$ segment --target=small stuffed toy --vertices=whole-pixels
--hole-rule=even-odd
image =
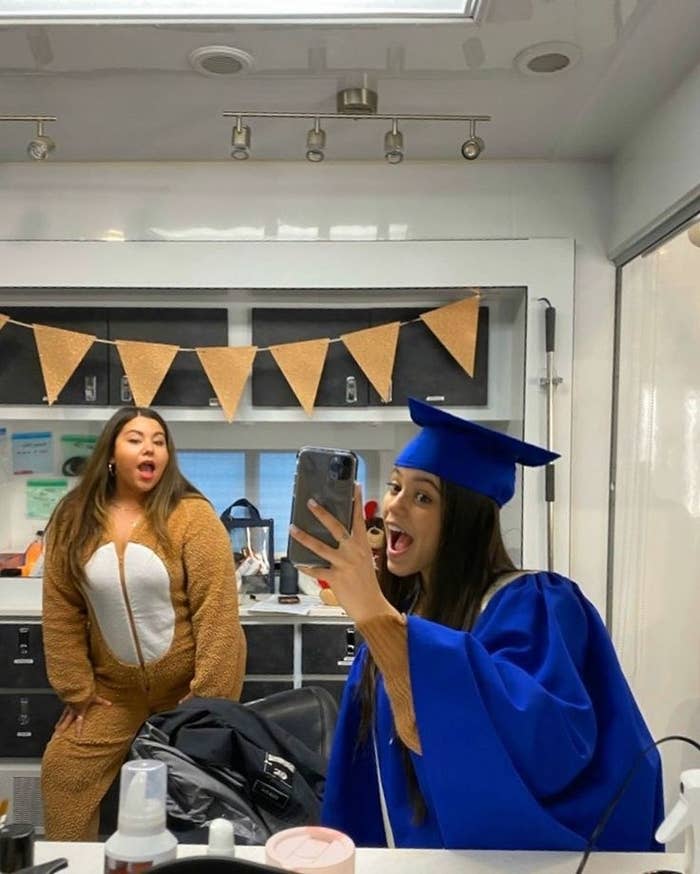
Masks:
[[[367,535],[373,555],[375,572],[379,570],[382,556],[386,547],[386,536],[384,528],[383,519],[377,515],[378,503],[372,500],[365,503],[364,508],[364,516]],[[320,590],[319,595],[322,602],[330,606],[337,606],[338,602],[336,597],[326,580],[318,579]]]
[[[364,513],[365,525],[369,542],[373,553],[375,571],[379,571],[381,564],[381,559],[386,547],[386,537],[383,520],[377,513],[378,509],[378,503],[372,500],[365,503],[364,508]]]

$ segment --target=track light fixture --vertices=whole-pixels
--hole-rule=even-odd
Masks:
[[[306,144],[307,149],[306,154],[306,160],[317,163],[323,161],[325,156],[324,152],[326,144],[326,133],[320,126],[320,119],[316,117],[313,129],[308,130]]]
[[[461,151],[463,158],[470,161],[475,160],[481,155],[485,147],[483,139],[476,135],[476,124],[474,120],[470,120],[469,135],[468,139],[462,144]]]
[[[56,117],[52,116],[11,116],[0,115],[0,122],[30,122],[36,124],[36,135],[28,141],[27,150],[28,156],[34,160],[41,161],[45,160],[48,156],[56,147],[53,139],[44,133],[44,123],[56,121]]]
[[[402,162],[404,157],[404,150],[403,135],[398,129],[398,123],[396,118],[392,123],[392,129],[386,133],[384,140],[385,160],[391,164],[397,164]]]
[[[224,118],[236,118],[236,125],[233,130],[231,156],[240,159],[248,158],[250,153],[250,128],[242,123],[243,119],[257,118],[280,119],[312,119],[315,125],[307,132],[305,158],[312,162],[322,162],[325,156],[326,134],[321,125],[321,120],[389,120],[393,126],[384,136],[384,155],[387,162],[394,164],[402,162],[405,154],[403,133],[398,129],[399,122],[460,122],[469,124],[469,138],[461,145],[461,154],[467,161],[476,160],[485,149],[484,140],[476,134],[476,123],[490,121],[492,116],[482,115],[419,114],[378,114],[377,93],[368,88],[347,88],[337,93],[337,106],[339,111],[331,113],[283,112],[228,110],[221,113]]]
[[[249,159],[251,138],[250,129],[247,125],[243,125],[241,116],[237,116],[236,124],[232,130],[231,147],[231,156],[236,159],[241,160]]]

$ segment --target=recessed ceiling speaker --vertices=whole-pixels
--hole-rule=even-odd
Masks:
[[[228,46],[203,46],[191,51],[188,56],[190,64],[196,72],[209,77],[222,77],[234,75],[248,71],[253,68],[253,57],[243,50]]]
[[[536,44],[525,49],[515,57],[514,64],[519,71],[529,76],[544,76],[558,74],[568,71],[580,60],[582,54],[580,47],[572,43],[553,41]]]

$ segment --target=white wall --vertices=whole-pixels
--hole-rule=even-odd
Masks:
[[[654,112],[652,116],[644,121],[618,152],[613,167],[613,195],[612,226],[609,250],[613,257],[622,252],[638,239],[692,200],[700,195],[700,163],[698,149],[700,142],[700,65],[698,65]]]
[[[614,271],[606,256],[610,216],[610,172],[604,165],[583,163],[483,162],[470,166],[463,162],[409,163],[392,168],[382,163],[341,163],[313,166],[302,163],[132,164],[0,165],[0,240],[84,240],[87,247],[100,240],[143,240],[162,247],[164,265],[168,260],[168,241],[199,240],[417,240],[554,237],[574,238],[576,244],[573,383],[572,462],[571,571],[602,609],[606,576],[607,514],[613,323]],[[202,251],[202,268],[205,273],[206,250]],[[378,280],[386,286],[391,278],[383,276]]]

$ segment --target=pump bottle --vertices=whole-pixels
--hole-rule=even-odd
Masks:
[[[154,760],[136,760],[127,762],[121,768],[118,825],[117,831],[105,842],[105,874],[135,874],[161,863],[176,859],[177,839],[165,828],[166,818],[165,806],[167,773],[165,763]]]

